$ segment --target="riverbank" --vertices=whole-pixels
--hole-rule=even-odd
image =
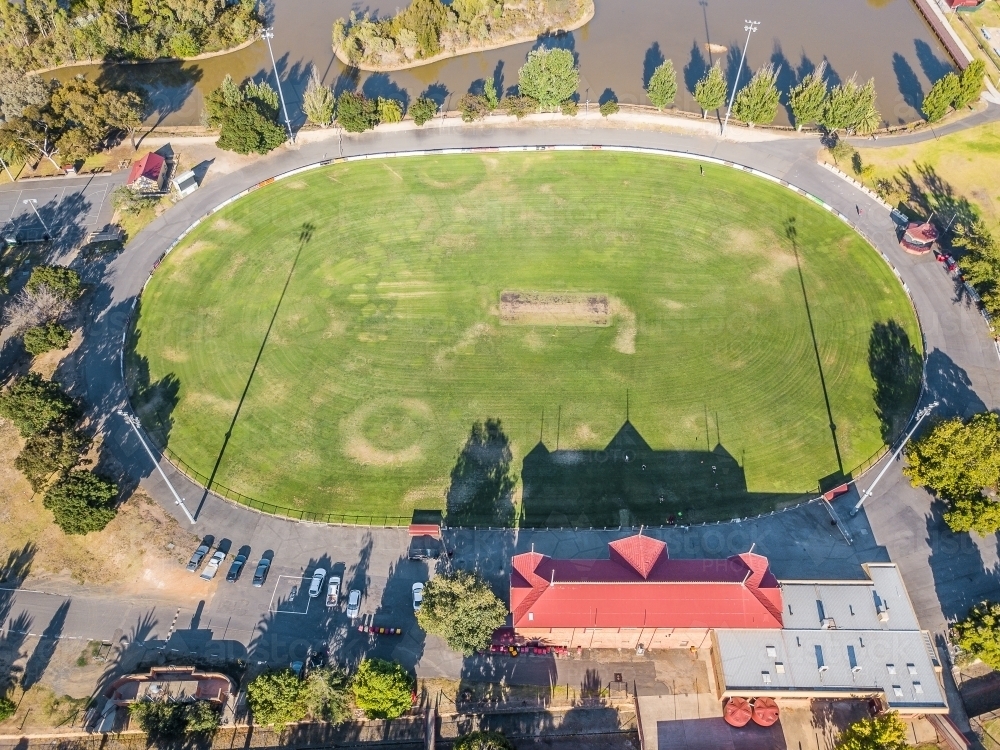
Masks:
[[[202,53],[191,57],[163,57],[151,59],[129,60],[87,59],[70,62],[35,70],[28,71],[23,75],[40,75],[58,70],[81,66],[102,65],[144,65],[170,63],[188,63],[222,56],[237,52],[250,46],[262,38],[258,35],[254,36],[237,46],[211,52]]]
[[[554,29],[549,27],[539,30],[535,33],[511,37],[504,40],[468,45],[440,53],[430,57],[410,60],[402,63],[387,65],[374,65],[364,62],[351,62],[344,50],[343,43],[334,51],[337,59],[345,65],[367,72],[385,73],[406,70],[469,54],[491,51],[515,45],[534,42],[546,35],[559,35],[580,29],[592,20],[595,14],[595,3],[590,0],[584,14],[571,24]]]

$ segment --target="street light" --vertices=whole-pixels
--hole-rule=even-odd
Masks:
[[[875,487],[898,456],[924,419],[939,405],[939,401],[935,401],[930,404],[919,411],[914,425],[878,475],[875,480],[850,512],[850,516],[854,517],[859,511],[866,499],[870,497]]]
[[[271,40],[274,36],[273,28],[265,28],[262,33],[262,37],[266,40],[277,84],[279,96],[280,98],[290,141],[294,143],[294,137],[290,123],[279,77],[271,44]]]
[[[747,40],[742,52],[739,66],[736,72],[736,76],[722,129],[722,135],[724,136],[737,90],[739,78],[744,61],[751,34],[757,31],[760,23],[757,21],[745,20],[745,31],[747,31]]]
[[[45,229],[46,235],[45,239],[48,239],[53,235],[49,228],[41,217],[36,207],[37,201],[36,199],[24,199],[23,202],[26,205],[30,205],[36,216],[43,227]]]
[[[183,499],[178,494],[170,482],[153,453],[146,442],[143,438],[139,429],[140,425],[138,418],[122,410],[116,412],[120,416],[131,426],[140,442],[146,451],[161,476],[169,488],[175,499],[177,506],[178,504],[193,525],[195,520],[186,507]]]

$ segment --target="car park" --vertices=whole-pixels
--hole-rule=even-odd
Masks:
[[[420,611],[422,605],[424,586],[424,584],[420,582],[414,582],[411,589],[413,609],[415,613]]]
[[[310,598],[316,598],[322,589],[326,574],[326,570],[322,568],[317,568],[314,572],[312,576],[308,594]]]
[[[359,589],[352,589],[349,593],[347,603],[346,615],[352,620],[358,617],[360,611],[361,593]]]
[[[205,544],[201,544],[192,555],[188,563],[186,569],[190,572],[195,572],[200,565],[205,556],[209,553],[210,547]]]
[[[247,556],[244,554],[238,554],[234,559],[227,574],[226,579],[229,582],[236,582],[238,579],[247,560]]]
[[[205,580],[212,580],[217,573],[220,566],[225,559],[226,555],[223,551],[216,551],[212,556],[200,575],[201,578]]]
[[[262,558],[258,563],[253,577],[252,584],[255,587],[259,587],[263,586],[268,574],[271,563],[271,560],[267,558]]]

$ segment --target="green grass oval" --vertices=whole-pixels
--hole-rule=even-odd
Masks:
[[[322,513],[408,515],[416,508],[442,508],[459,452],[475,420],[499,417],[509,438],[527,523],[663,523],[670,514],[694,521],[761,512],[815,490],[820,478],[850,470],[881,447],[883,422],[904,422],[917,395],[915,384],[877,404],[869,360],[873,331],[894,321],[897,345],[920,347],[917,323],[904,292],[882,259],[841,221],[785,188],[734,170],[671,158],[603,152],[573,152],[422,157],[342,164],[296,176],[255,192],[207,219],[162,262],[143,294],[127,359],[133,403],[152,435],[200,473],[259,501]],[[501,320],[501,293],[538,294],[513,320]],[[597,314],[572,301],[596,300]]]

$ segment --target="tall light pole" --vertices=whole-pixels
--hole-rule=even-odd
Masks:
[[[52,232],[41,217],[37,209],[37,199],[24,199],[23,202],[26,205],[30,205],[40,223],[41,223],[46,232],[47,238],[52,236]]]
[[[192,524],[196,522],[186,507],[183,499],[178,494],[162,469],[153,453],[144,439],[139,429],[140,425],[138,418],[122,410],[116,412],[120,416],[130,425],[155,466],[157,470],[175,498],[175,504],[179,505]]]
[[[724,136],[737,90],[738,84],[751,34],[757,31],[760,24],[758,21],[745,20],[745,31],[747,31],[747,40],[742,52],[739,66],[736,73],[736,76],[722,129],[722,135]]]
[[[265,28],[262,33],[262,37],[266,40],[276,80],[283,111],[290,141],[294,143],[294,138],[281,86],[280,79],[276,66],[276,64],[271,45],[271,40],[274,36],[273,28]]]
[[[919,411],[914,425],[878,475],[875,480],[850,512],[851,517],[856,516],[866,499],[870,497],[875,487],[892,464],[896,459],[924,419],[939,405],[939,401],[935,401],[930,404]]]

